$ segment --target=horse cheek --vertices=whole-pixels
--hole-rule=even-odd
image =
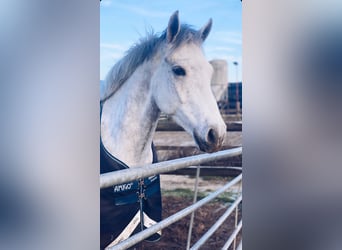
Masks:
[[[170,100],[170,90],[168,87],[167,80],[166,83],[164,79],[164,81],[158,80],[158,75],[155,75],[152,80],[152,94],[156,104],[161,111],[169,115],[174,113],[174,109],[173,104]]]

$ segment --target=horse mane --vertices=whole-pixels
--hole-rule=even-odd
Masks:
[[[166,35],[167,31],[166,29],[159,35],[154,33],[153,31],[147,34],[146,38],[141,38],[139,42],[131,47],[125,54],[125,56],[116,63],[110,70],[107,75],[106,80],[100,83],[101,91],[100,101],[103,102],[115,93],[123,84],[134,72],[139,66],[153,57],[161,46],[166,43]],[[186,24],[182,24],[180,28],[179,32],[174,40],[171,45],[171,50],[174,50],[179,47],[183,44],[192,42],[197,44],[200,46],[203,41],[200,32],[194,29],[190,25]]]

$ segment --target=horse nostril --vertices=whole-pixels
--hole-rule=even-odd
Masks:
[[[218,135],[217,137],[217,132],[213,129],[209,129],[207,136],[207,141],[212,144],[216,143],[217,141]]]

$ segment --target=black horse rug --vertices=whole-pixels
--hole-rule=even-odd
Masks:
[[[162,209],[161,201],[160,180],[159,175],[155,175],[150,177],[122,184],[112,186],[112,187],[101,189],[100,194],[100,238],[101,250],[109,246],[113,246],[129,236],[142,230],[160,221]],[[100,145],[100,174],[129,168],[125,164],[111,155],[105,148],[101,140]],[[159,232],[146,239],[149,241],[155,241],[160,238],[161,232]],[[153,162],[157,162],[156,153],[152,144],[153,154]]]

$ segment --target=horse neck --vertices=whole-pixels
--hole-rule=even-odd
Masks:
[[[150,63],[145,63],[140,66],[137,69],[132,75],[117,91],[117,92],[104,103],[102,111],[101,124],[101,138],[105,147],[111,154],[127,164],[128,166],[132,167],[143,164],[147,164],[152,162],[152,151],[151,146],[154,133],[160,112],[153,99],[150,86],[150,82],[152,74],[152,67]]]

